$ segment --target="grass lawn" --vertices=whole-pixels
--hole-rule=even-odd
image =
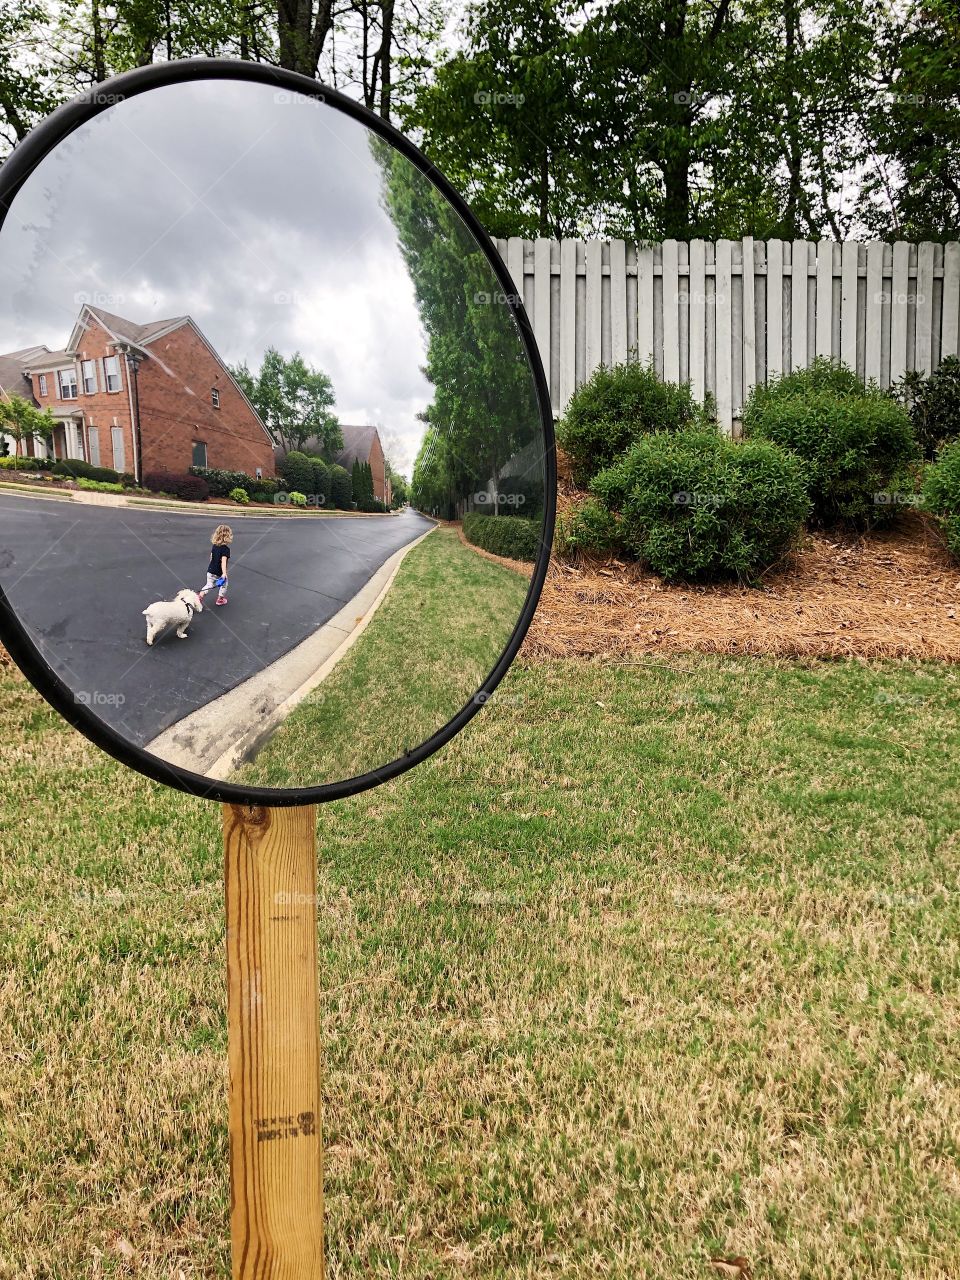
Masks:
[[[391,762],[430,737],[467,703],[499,658],[519,618],[529,587],[529,577],[490,561],[465,546],[451,528],[436,528],[404,557],[392,586],[364,632],[327,678],[292,713],[252,763],[239,769],[235,779],[262,786],[290,787],[342,780]]]
[[[756,1278],[955,1278],[960,1234],[958,1015],[960,748],[958,671],[934,664],[814,664],[694,657],[617,666],[568,661],[519,668],[457,742],[403,779],[320,811],[320,930],[330,1276],[418,1280],[711,1277],[710,1257],[746,1256]],[[65,728],[17,676],[1,678],[3,795],[0,801],[0,1276],[44,1280],[131,1276],[169,1279],[228,1276],[223,918],[219,811],[129,775]]]

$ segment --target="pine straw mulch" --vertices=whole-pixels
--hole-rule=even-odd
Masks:
[[[934,658],[960,662],[960,568],[951,562],[931,527],[912,512],[896,530],[843,540],[820,534],[807,536],[798,550],[757,588],[733,585],[671,586],[635,565],[617,561],[552,562],[539,607],[523,649],[527,657],[605,656],[684,651],[814,658],[879,657]]]

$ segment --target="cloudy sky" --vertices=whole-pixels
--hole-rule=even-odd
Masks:
[[[19,194],[0,233],[0,353],[41,343],[61,349],[85,299],[139,323],[189,312],[225,361],[258,368],[268,345],[288,355],[296,350],[333,380],[338,418],[347,424],[378,424],[389,456],[408,475],[424,429],[414,416],[431,401],[431,387],[420,372],[426,354],[413,288],[402,261],[393,225],[380,206],[380,172],[369,152],[366,129],[331,107],[253,83],[202,82],[165,87],[113,106],[75,133],[38,167]]]

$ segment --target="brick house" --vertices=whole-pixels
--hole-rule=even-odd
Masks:
[[[275,473],[273,444],[269,432],[236,381],[191,317],[183,316],[141,325],[85,304],[63,351],[34,346],[0,358],[0,392],[30,397],[40,408],[50,408],[57,422],[51,442],[27,441],[27,455],[46,453],[58,458],[76,458],[141,477],[152,471],[184,472],[192,465],[216,467],[270,477]]]
[[[377,427],[371,426],[352,426],[342,425],[343,447],[331,460],[351,473],[355,460],[370,464],[372,473],[375,497],[389,506],[392,499],[391,485],[386,475],[384,452]],[[301,448],[309,454],[323,454],[322,442],[316,437],[309,437]]]

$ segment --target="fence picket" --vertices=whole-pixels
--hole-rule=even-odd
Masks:
[[[783,242],[778,240],[767,241],[766,339],[766,363],[768,379],[781,376],[783,370],[782,350],[783,342]]]
[[[907,369],[907,350],[909,303],[909,266],[910,246],[908,242],[899,241],[894,243],[890,303],[890,369],[889,378],[891,384],[899,380]]]
[[[576,256],[577,240],[569,238],[560,241],[560,290],[558,408],[562,413],[575,388],[576,374]]]
[[[716,292],[716,386],[717,416],[723,431],[730,432],[732,428],[732,327],[731,323],[732,265],[732,241],[722,239],[716,242],[716,263],[715,270]]]
[[[679,261],[677,240],[669,239],[662,243],[662,274],[663,342],[663,376],[665,381],[675,382],[679,381],[679,357],[680,353],[679,332]]]
[[[808,360],[808,324],[807,311],[808,301],[809,241],[795,239],[792,243],[791,260],[791,370],[806,367]]]
[[[960,350],[960,242],[953,241],[946,244],[944,248],[944,262],[942,303],[941,358],[950,355],[957,355]]]

